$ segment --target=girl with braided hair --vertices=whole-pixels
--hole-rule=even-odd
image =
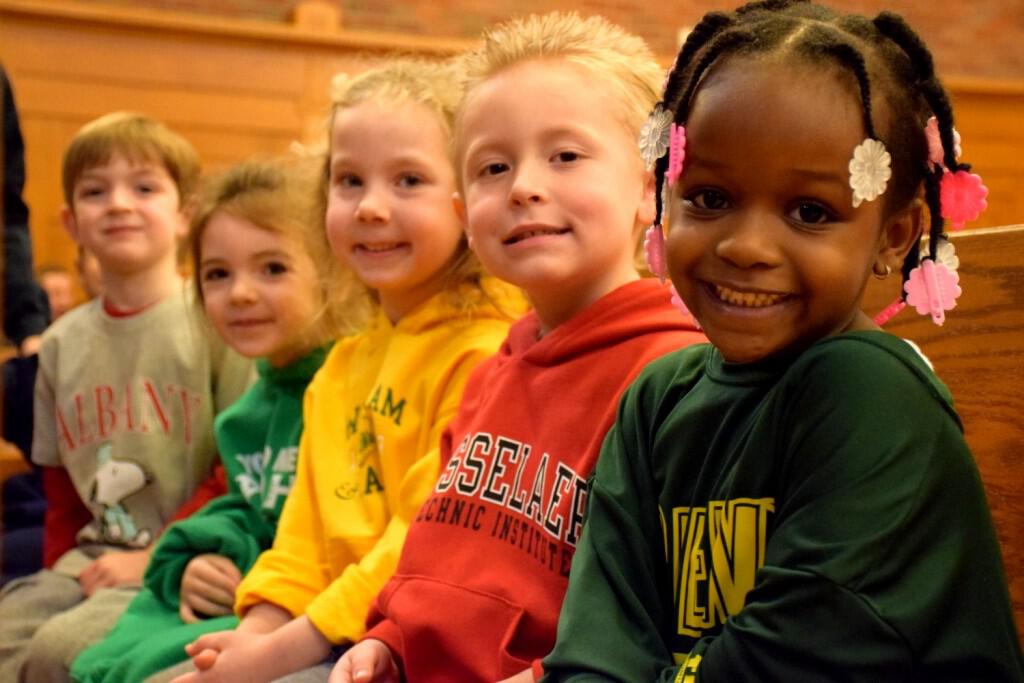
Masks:
[[[1024,664],[984,491],[947,389],[908,343],[884,332],[859,307],[868,278],[903,271],[905,300],[940,323],[959,291],[943,230],[945,218],[956,228],[983,209],[985,190],[958,157],[951,108],[921,39],[896,15],[842,16],[812,3],[771,0],[705,16],[685,43],[641,139],[644,156],[655,165],[659,203],[647,247],[653,271],[665,273],[712,343],[676,351],[650,364],[625,394],[590,483],[587,520],[575,556],[554,650],[544,661],[547,682],[576,681],[1024,680]],[[930,225],[927,248],[919,249],[926,205]]]

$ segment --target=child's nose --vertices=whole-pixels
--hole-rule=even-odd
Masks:
[[[511,204],[515,206],[524,206],[545,201],[547,196],[544,187],[544,182],[542,170],[537,168],[536,164],[521,163],[516,170],[509,197]]]
[[[119,209],[123,210],[131,207],[133,200],[133,194],[130,188],[115,183],[111,188],[109,195],[110,198],[109,205],[111,209]]]
[[[355,215],[356,219],[362,222],[386,222],[389,217],[388,205],[383,190],[367,186],[356,208]]]
[[[230,290],[230,296],[232,303],[238,304],[250,302],[256,299],[255,291],[249,278],[244,275],[238,275],[233,279]]]
[[[727,227],[715,246],[716,255],[733,265],[740,268],[774,267],[780,264],[780,255],[769,217],[765,216],[749,215],[738,217]]]

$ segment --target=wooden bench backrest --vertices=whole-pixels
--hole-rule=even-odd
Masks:
[[[960,259],[960,282],[963,292],[954,310],[947,312],[945,325],[940,328],[908,307],[884,326],[888,331],[917,343],[934,364],[936,373],[949,387],[965,427],[966,438],[979,467],[1001,545],[1018,631],[1024,642],[1024,225],[954,233],[951,238]],[[897,276],[880,282],[873,279],[864,300],[864,310],[871,316],[886,306],[899,292]]]

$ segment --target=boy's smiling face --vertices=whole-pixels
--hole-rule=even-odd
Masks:
[[[486,79],[469,94],[458,134],[459,163],[468,233],[473,249],[491,273],[526,290],[546,330],[554,327],[614,289],[637,277],[633,261],[638,224],[653,220],[653,186],[643,168],[635,139],[622,121],[620,107],[596,85],[590,72],[564,59],[522,62]]]
[[[176,243],[187,231],[187,221],[181,206],[176,184],[164,167],[155,162],[130,159],[115,152],[106,163],[84,171],[74,184],[72,207],[65,208],[62,216],[65,226],[76,241],[95,256],[103,271],[127,275],[144,271],[162,261],[175,259]]]
[[[676,288],[713,343],[729,361],[750,362],[785,351],[798,351],[818,340],[851,329],[872,327],[858,306],[873,264],[889,265],[896,272],[919,227],[916,206],[883,219],[884,196],[853,209],[848,166],[854,149],[865,137],[860,104],[852,74],[845,84],[838,69],[736,58],[709,75],[695,97],[687,125],[685,169],[673,192],[667,248],[668,268]]]

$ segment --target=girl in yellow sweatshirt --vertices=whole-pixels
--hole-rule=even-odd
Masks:
[[[331,651],[361,637],[369,604],[394,570],[409,522],[429,493],[438,475],[438,446],[443,428],[455,413],[468,376],[479,361],[494,353],[524,305],[518,291],[484,274],[468,247],[452,199],[457,183],[448,155],[448,139],[458,95],[458,77],[451,66],[398,61],[340,84],[332,109],[323,191],[324,235],[339,263],[366,291],[368,322],[363,333],[338,341],[307,390],[304,411],[306,429],[299,446],[296,482],[282,513],[272,549],[264,552],[237,590],[236,610],[243,619],[238,629],[204,635],[186,648],[192,658],[177,681],[273,680],[297,672],[301,680],[327,680]]]

